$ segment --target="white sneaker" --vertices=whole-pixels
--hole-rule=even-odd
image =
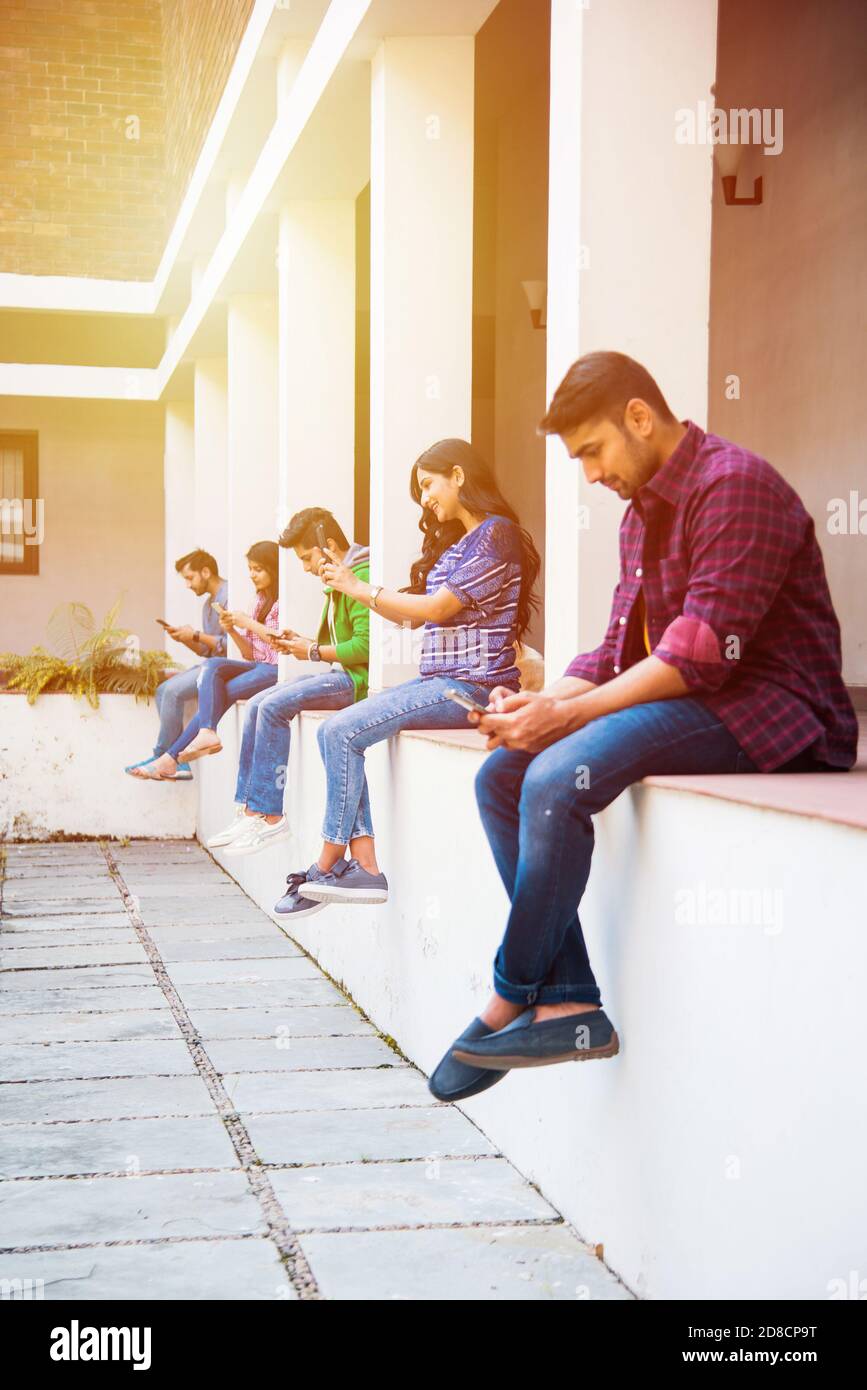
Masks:
[[[281,842],[290,838],[291,832],[287,818],[284,814],[277,823],[269,824],[262,815],[256,817],[247,833],[235,838],[226,848],[226,854],[234,856],[251,855],[259,852],[272,844]]]
[[[224,847],[233,842],[237,837],[247,834],[253,826],[262,818],[258,815],[254,817],[247,816],[243,807],[239,807],[233,821],[222,831],[210,838],[206,843],[207,849],[215,849]]]

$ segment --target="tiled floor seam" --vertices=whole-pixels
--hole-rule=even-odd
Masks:
[[[246,1109],[238,1113],[259,1118],[293,1115],[316,1114],[345,1114],[374,1113],[431,1108],[431,1102],[422,1100],[417,1102],[405,1102],[375,1105],[356,1105],[325,1109],[321,1107],[299,1107],[288,1110],[269,1110],[265,1111]],[[141,1116],[88,1117],[69,1119],[12,1120],[7,1121],[0,1118],[0,1129],[32,1127],[35,1122],[40,1125],[67,1126],[113,1123],[137,1122],[141,1120],[193,1119],[202,1117],[198,1112],[179,1111]],[[28,1082],[1,1083],[4,1084],[32,1084]],[[138,1079],[142,1078],[112,1078],[101,1079]],[[48,1081],[42,1084],[53,1085],[55,1081]],[[65,1084],[67,1077],[56,1084]]]
[[[474,1222],[422,1222],[415,1224],[385,1224],[372,1227],[346,1226],[314,1226],[299,1228],[294,1234],[301,1236],[328,1234],[350,1234],[455,1230],[513,1230],[531,1230],[541,1228],[562,1227],[571,1233],[571,1227],[560,1217],[554,1218],[540,1217],[533,1219],[493,1219]],[[262,1240],[264,1236],[253,1233],[233,1233],[208,1236],[189,1236],[125,1239],[112,1239],[96,1242],[76,1242],[54,1245],[45,1244],[9,1247],[0,1247],[0,1255],[34,1253],[42,1253],[122,1247],[146,1247],[171,1245],[216,1243],[228,1240],[239,1241]],[[592,1248],[580,1241],[584,1253],[592,1254]]]
[[[213,1101],[240,1161],[251,1191],[260,1207],[271,1238],[277,1247],[291,1284],[301,1299],[317,1299],[321,1297],[318,1285],[304,1253],[294,1235],[280,1203],[260,1163],[246,1126],[236,1110],[169,976],[159,950],[144,924],[137,900],[129,890],[117,861],[106,843],[100,840],[99,845],[137,936],[145,950],[157,981],[171,1009],[180,1032],[189,1049],[193,1062]]]
[[[284,1172],[307,1169],[360,1168],[403,1165],[427,1161],[416,1157],[401,1156],[384,1158],[340,1159],[270,1162],[258,1160],[257,1165],[264,1171]],[[63,1181],[73,1183],[83,1182],[88,1183],[101,1179],[130,1178],[130,1173],[125,1169],[69,1173],[21,1174],[3,1179],[10,1183],[30,1183]],[[184,1166],[137,1169],[135,1178],[185,1175],[201,1175],[237,1172],[233,1166],[223,1165]],[[487,1161],[507,1162],[502,1155],[488,1152],[472,1153],[430,1154],[442,1164]],[[356,1112],[343,1111],[347,1116]],[[114,1120],[106,1123],[125,1123]]]

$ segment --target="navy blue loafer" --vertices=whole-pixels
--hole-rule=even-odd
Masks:
[[[469,1098],[488,1089],[506,1074],[507,1068],[492,1070],[456,1060],[455,1050],[460,1045],[493,1036],[493,1031],[477,1017],[473,1020],[445,1054],[429,1079],[429,1089],[436,1099],[453,1102]],[[533,1011],[529,1009],[500,1031],[505,1033],[531,1018]]]
[[[428,1089],[437,1100],[451,1102],[466,1099],[489,1088],[506,1075],[505,1070],[494,1071],[463,1063],[454,1059],[451,1046],[428,1079]],[[474,1019],[452,1046],[489,1036],[493,1032],[478,1017]]]
[[[452,1050],[456,1061],[472,1067],[498,1071],[576,1061],[614,1057],[619,1051],[619,1038],[610,1020],[601,1008],[535,1023],[517,1020],[520,1024],[474,1039],[459,1039]]]

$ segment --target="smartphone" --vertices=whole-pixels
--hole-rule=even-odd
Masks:
[[[322,522],[316,522],[314,529],[317,545],[323,553],[325,559],[329,559],[327,550],[328,542],[324,525]],[[323,583],[323,592],[329,594],[333,591],[329,586]]]
[[[479,704],[471,698],[465,695],[462,691],[452,688],[445,692],[446,696],[466,710],[476,712],[481,715],[490,713],[486,706]]]
[[[221,616],[227,611],[220,603],[215,600],[211,600],[211,608],[215,611]]]
[[[155,619],[156,623],[165,629],[170,630],[174,625],[161,618]]]

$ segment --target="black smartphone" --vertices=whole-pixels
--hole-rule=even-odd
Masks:
[[[328,540],[323,522],[316,522],[314,529],[317,545],[323,554],[324,559],[329,559],[328,550]],[[323,583],[323,592],[329,594],[332,592],[331,587]]]
[[[452,688],[445,692],[446,696],[466,710],[476,712],[481,715],[490,713],[486,706],[480,704],[457,689]]]
[[[174,625],[161,618],[155,620],[159,625],[165,629],[171,629]]]

